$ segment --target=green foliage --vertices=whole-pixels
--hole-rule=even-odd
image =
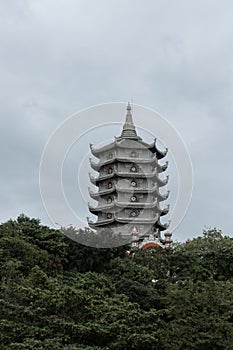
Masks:
[[[208,349],[225,349],[230,345],[229,341],[233,335],[233,286],[232,281],[225,282],[221,281],[207,280],[209,281],[198,281],[194,284],[192,281],[180,282],[169,287],[167,295],[167,304],[169,307],[166,311],[166,315],[169,326],[168,333],[172,340],[172,346],[169,339],[166,345],[165,349]]]
[[[167,350],[191,349],[206,350],[231,350],[233,342],[233,243],[231,238],[225,237],[216,229],[204,231],[203,236],[184,243],[175,244],[167,250],[155,249],[137,252],[132,259],[124,254],[126,247],[106,249],[99,249],[83,246],[66,236],[77,234],[90,241],[93,234],[89,229],[75,232],[70,229],[68,234],[64,235],[61,231],[42,226],[38,220],[21,215],[14,221],[10,220],[0,226],[0,257],[1,265],[0,274],[1,280],[0,303],[1,310],[0,329],[0,349],[20,349],[111,350],[152,349]],[[106,238],[110,232],[105,231]]]
[[[196,238],[191,241],[187,241],[186,244],[178,244],[174,246],[173,253],[171,257],[171,269],[170,273],[174,280],[179,279],[185,279],[190,278],[194,280],[207,280],[210,278],[217,280],[226,280],[233,277],[233,240],[229,237],[223,237],[221,231],[215,229],[203,232],[203,237]]]
[[[98,249],[95,247],[83,245],[76,242],[83,242],[91,244],[96,245],[103,243],[102,239],[106,240],[106,236],[109,235],[112,243],[112,231],[103,231],[98,234],[94,233],[88,229],[76,231],[72,227],[67,229],[62,229],[62,231],[65,236],[64,240],[67,245],[67,259],[66,268],[76,269],[80,272],[94,271],[99,272],[103,272],[107,268],[108,268],[111,261],[114,257],[120,256],[121,258],[125,257],[125,251],[128,247],[122,246],[118,247],[109,249],[110,248],[100,248]]]

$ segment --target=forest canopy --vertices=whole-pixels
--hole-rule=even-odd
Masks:
[[[167,249],[154,248],[136,252],[133,258],[125,254],[126,246],[108,249],[98,249],[82,245],[69,238],[60,231],[41,225],[40,220],[21,215],[15,220],[10,220],[0,225],[1,294],[0,349],[37,349],[96,350],[100,349],[111,350],[152,349],[171,350],[187,349],[210,350],[233,350],[233,240],[216,229],[206,230],[198,237],[183,243],[174,243]],[[80,230],[80,234],[86,237],[94,233],[89,230]]]

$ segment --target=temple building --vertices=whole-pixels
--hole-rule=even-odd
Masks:
[[[98,187],[96,192],[89,189],[90,197],[97,201],[96,207],[89,204],[89,211],[97,217],[96,222],[91,221],[88,217],[88,224],[93,229],[110,228],[117,234],[121,233],[122,237],[130,237],[132,247],[143,249],[153,246],[158,246],[165,247],[171,243],[171,233],[166,232],[163,239],[160,232],[167,230],[169,223],[163,223],[163,217],[169,212],[169,206],[162,207],[161,202],[165,201],[169,195],[169,191],[163,194],[159,189],[168,183],[168,176],[162,176],[168,166],[168,162],[160,163],[167,153],[167,148],[163,151],[159,150],[156,144],[156,138],[152,144],[145,143],[137,134],[132,116],[130,103],[128,104],[126,118],[121,135],[108,145],[99,148],[95,148],[90,144],[92,155],[98,159],[97,163],[90,159],[91,168],[98,173],[95,177],[89,174],[91,183]]]

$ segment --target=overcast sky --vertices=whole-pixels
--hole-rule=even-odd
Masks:
[[[1,168],[0,175],[1,195],[0,222],[16,217],[21,213],[40,218],[42,223],[51,225],[41,200],[39,188],[39,167],[42,151],[48,139],[57,126],[75,112],[96,104],[132,100],[137,104],[144,105],[161,113],[177,130],[186,144],[192,160],[194,173],[194,190],[189,210],[182,223],[174,233],[174,239],[183,240],[199,235],[205,227],[217,227],[227,235],[232,235],[232,220],[233,170],[232,157],[233,141],[232,137],[233,121],[233,1],[199,0],[148,0],[144,1],[126,0],[45,0],[0,0],[0,34],[1,138]],[[118,119],[124,121],[124,114]]]

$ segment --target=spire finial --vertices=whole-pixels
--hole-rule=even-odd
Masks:
[[[134,126],[132,115],[131,110],[132,110],[130,102],[128,102],[127,108],[127,112],[126,119],[125,123],[132,124]]]
[[[134,126],[131,110],[131,106],[130,102],[128,102],[127,109],[127,111],[125,123],[123,127],[123,131],[122,132],[121,137],[126,138],[138,139],[138,138],[137,134],[135,130],[135,124]]]

